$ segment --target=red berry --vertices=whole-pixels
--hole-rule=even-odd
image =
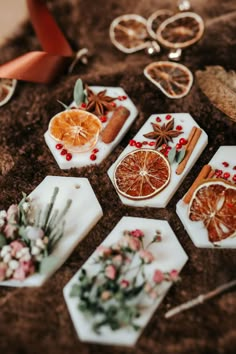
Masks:
[[[179,150],[182,148],[182,144],[178,143],[176,145],[176,149]]]
[[[118,96],[118,100],[121,101],[123,100],[122,96]]]
[[[100,150],[96,148],[95,149],[94,148],[92,152],[95,154]]]
[[[129,145],[132,146],[136,146],[136,141],[132,139],[129,141]]]
[[[223,175],[224,180],[225,179],[228,179],[230,177],[230,173],[229,172],[225,172]]]
[[[221,177],[221,176],[223,172],[224,171],[216,169],[215,173],[216,177]]]
[[[186,145],[188,141],[184,138],[181,138],[179,141],[180,144],[182,145]]]
[[[61,152],[61,154],[62,156],[67,154],[67,150],[65,149],[64,148]]]
[[[101,116],[100,119],[101,122],[104,123],[107,121],[107,117],[105,116]]]
[[[81,103],[80,107],[82,108],[86,108],[87,107],[86,103]]]
[[[176,128],[176,130],[181,131],[183,129],[181,125],[177,125]]]
[[[231,208],[234,206],[232,203],[227,203],[227,205],[230,209]]]
[[[236,174],[235,174],[232,179],[235,183],[236,181]]]
[[[162,149],[167,149],[168,145],[166,144],[162,144]]]
[[[56,149],[60,150],[61,148],[62,150],[63,145],[59,143],[57,144],[56,145]]]
[[[125,100],[127,99],[127,96],[123,95],[125,96],[122,96],[122,99]]]
[[[165,151],[164,154],[165,157],[168,157],[169,151]]]
[[[66,160],[69,161],[72,159],[72,154],[71,153],[67,153],[66,156]]]
[[[161,118],[160,117],[156,117],[156,121],[159,122],[161,122]]]
[[[149,146],[155,146],[156,143],[154,142],[149,142]]]
[[[173,117],[172,116],[168,114],[169,115],[166,115],[165,119],[168,120],[169,120]]]
[[[147,141],[143,141],[142,144],[144,145],[148,145],[148,142]]]
[[[112,107],[116,107],[116,103],[115,102],[111,102],[110,104]]]
[[[169,146],[167,146],[166,151],[169,152],[172,148]]]
[[[140,142],[136,142],[136,146],[137,148],[141,148],[142,147],[142,143]]]
[[[222,163],[222,164],[224,167],[228,167],[229,165],[229,163],[225,161],[223,162]]]
[[[95,158],[97,158],[95,154],[91,154],[90,156],[90,160],[92,160],[93,161],[97,159]]]
[[[233,170],[236,170],[236,166],[235,167],[234,165]]]

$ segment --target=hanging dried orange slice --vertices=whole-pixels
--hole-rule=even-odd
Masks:
[[[63,143],[66,148],[70,151],[75,152],[83,152],[88,151],[93,148],[97,141],[100,132],[102,127],[100,120],[94,115],[88,112],[82,110],[76,109],[72,109],[61,112],[52,118],[49,124],[49,132],[52,138]]]
[[[169,182],[171,172],[168,160],[158,151],[150,149],[138,149],[127,154],[118,164],[114,172],[114,181],[116,189],[122,195],[130,199],[139,200],[150,198],[152,197],[166,187]]]
[[[201,38],[203,34],[204,30],[204,25],[203,21],[201,17],[195,13],[191,12],[185,12],[173,16],[163,22],[159,27],[156,34],[156,39],[164,46],[168,48],[184,48],[189,46],[193,44]]]
[[[18,80],[12,79],[0,79],[0,106],[2,106],[8,102],[11,98],[14,93],[16,87],[17,81]]]
[[[193,221],[202,221],[208,232],[208,237],[211,242],[216,242],[231,237],[236,236],[236,186],[228,182],[213,179],[202,183],[195,191],[189,205],[189,218]]]
[[[162,23],[167,19],[173,15],[173,13],[171,10],[165,9],[155,11],[148,19],[147,22],[147,28],[148,32],[153,39],[156,39],[156,34],[157,30],[161,24]]]
[[[118,49],[127,54],[136,52],[150,46],[149,36],[146,27],[147,23],[146,19],[141,16],[134,14],[128,14],[120,16],[113,20],[110,26],[110,38],[112,42]]]
[[[188,94],[191,88],[193,81],[193,76],[187,67],[183,65],[178,63],[174,63],[166,61],[158,61],[160,62],[155,62],[148,65],[144,70],[144,75],[160,89],[167,97],[176,99],[183,97]]]

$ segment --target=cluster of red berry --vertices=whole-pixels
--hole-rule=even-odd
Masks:
[[[96,148],[92,150],[92,154],[90,156],[90,160],[95,161],[97,157],[96,155],[99,151],[100,150]]]
[[[230,172],[224,172],[224,171],[220,169],[216,169],[215,172],[215,177],[218,178],[222,178],[226,180],[228,180],[231,176]],[[225,161],[223,163],[222,161],[222,165],[226,168],[229,167],[229,163]],[[236,175],[235,173],[232,177],[232,179],[235,183],[236,181]],[[235,167],[234,165],[233,170],[236,170],[236,166]]]
[[[57,145],[55,146],[57,150],[61,150],[60,154],[63,156],[65,156],[66,160],[69,161],[72,159],[72,154],[67,151],[63,146],[62,144],[58,143],[59,144],[55,144]]]

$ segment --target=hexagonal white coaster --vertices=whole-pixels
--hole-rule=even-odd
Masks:
[[[236,237],[227,238],[219,242],[213,243],[208,240],[208,234],[207,230],[204,226],[203,222],[199,221],[197,222],[189,220],[188,213],[188,205],[181,199],[176,206],[176,211],[185,228],[191,239],[196,247],[201,248],[236,248]],[[229,181],[234,182],[232,178],[236,178],[236,158],[235,160],[236,152],[236,146],[221,146],[217,151],[208,164],[210,165],[213,170],[222,170],[223,174],[228,173],[230,174]],[[226,167],[222,164],[226,162]]]
[[[0,282],[0,286],[12,286],[16,287],[41,286],[65,261],[70,255],[79,242],[82,240],[95,225],[102,216],[103,214],[101,207],[87,178],[66,177],[52,176],[47,176],[36,188],[29,196],[33,204],[40,208],[45,207],[49,202],[55,187],[59,187],[59,192],[55,204],[55,209],[62,210],[65,206],[65,202],[69,199],[73,200],[71,206],[66,216],[65,222],[66,220],[64,235],[58,242],[50,256],[56,258],[54,266],[47,272],[43,274],[36,273],[28,277],[23,281],[11,280]]]
[[[73,285],[77,283],[82,268],[86,269],[88,274],[95,274],[99,269],[94,263],[94,259],[97,254],[96,250],[89,258],[78,272],[74,276],[65,287],[63,291],[67,306],[77,333],[81,341],[126,346],[133,346],[136,342],[153,314],[165,296],[172,283],[163,282],[160,286],[160,296],[150,302],[136,322],[140,327],[139,331],[129,327],[124,327],[120,329],[113,331],[107,326],[102,329],[100,334],[96,334],[92,329],[93,324],[92,319],[84,315],[78,308],[78,298],[70,297],[70,293]],[[123,217],[102,243],[101,245],[105,247],[109,247],[118,242],[123,235],[124,230],[130,230],[139,229],[143,231],[145,235],[143,242],[146,246],[152,240],[156,230],[160,231],[162,235],[162,241],[159,243],[154,243],[150,249],[155,257],[155,261],[151,264],[145,266],[150,268],[147,270],[151,275],[156,268],[164,272],[174,269],[181,270],[187,261],[188,257],[173,232],[167,221],[134,217]]]
[[[182,174],[178,175],[175,172],[178,165],[176,161],[171,165],[171,176],[169,184],[160,192],[151,198],[140,200],[133,200],[125,197],[118,193],[119,196],[123,204],[136,207],[151,207],[164,208],[168,203],[174,194],[201,154],[208,142],[207,134],[202,130],[201,135],[192,153]],[[171,115],[174,119],[175,124],[174,129],[178,126],[181,126],[183,132],[178,138],[173,138],[173,142],[168,144],[173,148],[181,137],[187,139],[187,138],[191,130],[194,126],[200,128],[190,114],[186,113],[173,113],[171,114],[155,114],[151,115],[135,136],[133,139],[138,142],[147,141],[143,135],[152,131],[151,123],[157,123],[156,119],[158,119],[158,123],[161,124],[168,123],[167,116]],[[128,145],[108,171],[108,174],[114,186],[114,172],[119,161],[128,153],[135,150],[135,147]],[[155,140],[147,140],[151,142]],[[143,147],[147,147],[147,145],[143,145]]]
[[[69,161],[66,160],[66,156],[61,156],[61,151],[56,149],[56,145],[58,142],[53,139],[50,135],[48,131],[43,135],[48,146],[56,161],[61,169],[69,169],[73,167],[81,167],[94,164],[98,164],[102,162],[111,152],[124,136],[137,116],[138,112],[135,106],[124,90],[120,87],[93,86],[89,87],[96,93],[106,89],[107,93],[106,94],[112,97],[125,97],[125,99],[120,101],[119,99],[115,100],[116,107],[123,106],[127,108],[130,112],[129,116],[126,120],[124,124],[116,137],[110,144],[106,144],[99,138],[96,144],[91,151],[81,153],[72,153],[72,159]],[[99,150],[96,156],[96,160],[92,161],[90,158],[92,152],[95,148]],[[112,112],[107,115],[108,118],[107,122],[103,123],[103,129],[105,128],[111,118]]]

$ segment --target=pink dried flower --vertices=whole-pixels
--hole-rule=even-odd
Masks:
[[[17,280],[22,281],[28,276],[34,273],[35,271],[35,267],[32,260],[28,261],[20,261],[19,263],[19,267],[14,271],[13,275],[13,279]]]
[[[21,249],[25,247],[25,245],[22,241],[16,240],[14,242],[13,240],[10,244],[11,250],[11,254],[14,258],[15,257],[17,252],[21,251]]]
[[[114,263],[118,265],[122,264],[123,260],[122,256],[121,255],[118,255],[114,256],[112,260],[113,262]]]
[[[6,237],[6,238],[10,238],[14,239],[16,230],[17,230],[17,227],[16,226],[11,224],[7,224],[4,229],[4,233]]]
[[[120,283],[120,286],[123,288],[127,288],[129,285],[130,284],[128,280],[124,279],[122,279]]]
[[[178,270],[173,269],[169,274],[170,276],[170,280],[175,281],[177,281],[179,278],[179,274]]]
[[[154,273],[153,277],[153,281],[158,284],[159,283],[161,283],[164,279],[164,275],[160,270],[156,270]]]
[[[140,240],[135,238],[130,238],[129,241],[129,247],[132,251],[136,251],[140,250],[141,246]]]
[[[112,252],[113,251],[109,248],[105,247],[101,245],[102,246],[97,247],[97,250],[99,257],[108,257]]]
[[[6,276],[7,266],[7,264],[2,262],[0,264],[0,281],[1,281],[5,280]]]
[[[131,230],[130,235],[137,238],[141,238],[144,237],[144,233],[139,229],[137,229],[132,231]]]
[[[154,259],[154,258],[153,254],[149,251],[145,250],[141,250],[139,253],[139,255],[142,261],[147,264],[151,263]]]
[[[7,213],[7,218],[8,222],[12,222],[17,221],[18,217],[18,206],[15,204],[13,204],[8,208]]]
[[[105,270],[105,274],[108,279],[114,280],[116,276],[116,268],[112,265],[108,265]]]

